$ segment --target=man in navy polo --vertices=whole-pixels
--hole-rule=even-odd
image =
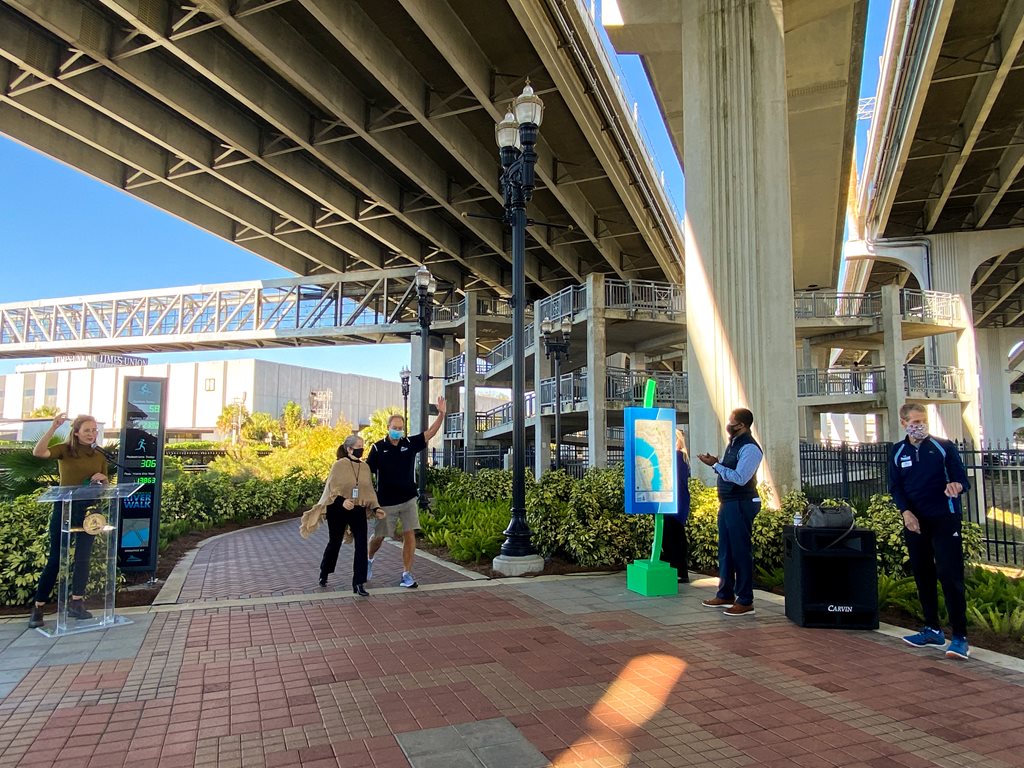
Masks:
[[[911,646],[945,645],[945,636],[939,626],[936,579],[941,582],[952,629],[952,638],[945,652],[946,657],[965,660],[970,656],[966,633],[966,606],[963,550],[961,533],[962,515],[960,496],[970,486],[960,454],[952,442],[929,434],[927,411],[921,404],[908,403],[900,408],[900,422],[906,433],[905,439],[894,445],[889,460],[889,491],[903,516],[904,532],[911,567],[917,587],[926,625],[920,632],[903,638]]]
[[[418,486],[414,476],[414,468],[417,454],[426,449],[428,442],[439,430],[446,415],[446,402],[443,396],[437,399],[438,416],[425,432],[410,436],[404,436],[405,424],[403,415],[393,414],[388,421],[388,436],[373,444],[365,461],[377,478],[377,498],[386,516],[376,521],[376,527],[368,548],[368,581],[372,576],[373,559],[386,537],[395,535],[397,522],[401,520],[403,541],[403,571],[399,586],[413,588],[419,586],[411,572],[416,548],[416,531],[420,526],[418,515]]]

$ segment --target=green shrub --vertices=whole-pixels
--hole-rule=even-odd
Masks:
[[[527,492],[527,518],[532,536],[531,540],[538,553],[545,558],[557,555],[566,556],[564,544],[568,536],[570,502],[576,481],[563,470],[545,472],[539,482],[529,488]]]
[[[446,493],[449,486],[459,478],[464,473],[456,467],[445,467],[432,465],[428,466],[427,477],[427,486],[433,496],[441,495]]]
[[[483,469],[473,474],[459,472],[446,487],[444,494],[450,498],[469,500],[475,499],[485,501],[510,500],[512,495],[512,472],[508,470]],[[527,491],[533,483],[532,475],[527,472],[526,481]]]
[[[624,474],[621,465],[607,469],[596,468],[588,470],[572,491],[566,516],[564,550],[578,564],[586,567],[617,566],[638,558],[649,557],[653,533],[653,517],[649,515],[624,515]]]
[[[504,538],[502,534],[511,518],[508,501],[484,501],[440,496],[435,498],[433,510],[422,512],[420,516],[421,529],[425,538],[433,545],[447,547],[452,558],[464,562],[475,562],[490,559],[497,555]]]

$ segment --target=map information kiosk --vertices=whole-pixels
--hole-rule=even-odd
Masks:
[[[655,526],[651,557],[647,560],[637,560],[627,566],[627,589],[646,596],[670,595],[678,593],[678,575],[675,569],[660,559],[664,529],[664,514],[677,514],[678,479],[675,452],[676,413],[673,409],[653,408],[657,383],[648,379],[642,408],[629,407],[624,410],[625,510],[627,514],[655,514]]]

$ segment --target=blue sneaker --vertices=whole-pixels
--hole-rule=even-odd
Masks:
[[[924,627],[921,631],[915,634],[903,637],[903,641],[908,644],[915,647],[924,647],[928,645],[945,645],[945,636],[941,630]]]
[[[953,636],[945,653],[945,657],[955,659],[968,660],[970,651],[966,637]]]
[[[374,562],[372,558],[368,558],[367,564],[366,581],[370,581],[372,578],[373,566],[373,562]]]
[[[400,582],[400,587],[410,588],[414,588],[418,587],[418,583],[415,580],[410,572],[403,572]]]

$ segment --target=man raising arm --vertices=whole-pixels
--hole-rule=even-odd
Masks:
[[[411,573],[416,549],[416,532],[419,528],[418,507],[418,488],[414,475],[416,455],[423,450],[440,429],[446,415],[446,402],[443,396],[437,399],[438,415],[425,432],[405,437],[405,421],[403,415],[395,414],[388,419],[388,436],[372,445],[366,462],[377,477],[377,499],[385,513],[385,517],[376,521],[375,531],[368,548],[368,581],[372,578],[373,560],[385,537],[394,535],[397,521],[401,521],[403,541],[403,571],[399,586],[410,588],[419,586]]]

